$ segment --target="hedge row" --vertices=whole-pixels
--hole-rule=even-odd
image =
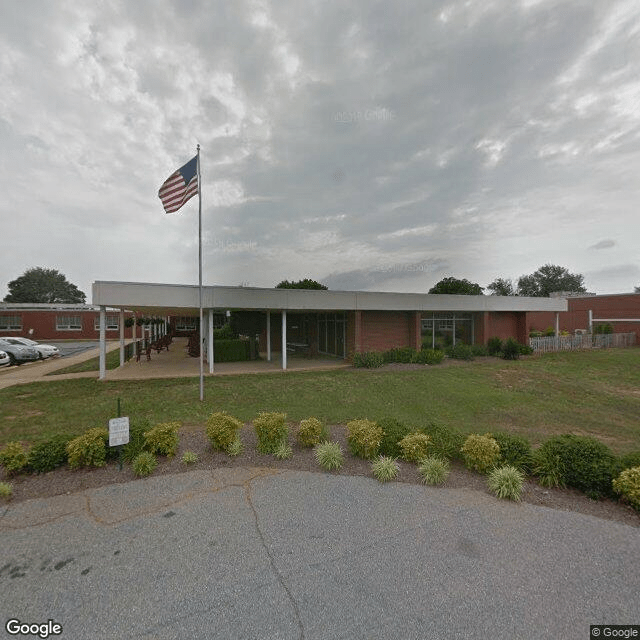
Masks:
[[[376,421],[364,419],[347,422],[347,439],[351,455],[372,461],[373,474],[383,481],[395,477],[397,457],[417,464],[425,483],[446,477],[449,460],[460,460],[471,470],[487,475],[489,487],[499,496],[519,499],[525,477],[531,475],[544,487],[573,487],[595,499],[620,497],[640,511],[640,450],[618,457],[604,444],[595,438],[566,434],[551,437],[535,450],[526,438],[505,432],[467,435],[454,428],[433,423],[416,429],[392,418]],[[103,428],[93,428],[78,436],[59,435],[25,450],[20,442],[9,442],[0,452],[0,463],[8,474],[50,471],[67,463],[73,469],[92,466],[100,467],[118,455],[117,449],[108,447],[108,431]],[[130,428],[130,442],[122,448],[124,461],[132,463],[136,476],[148,475],[156,467],[156,455],[173,456],[177,452],[179,422],[162,423],[151,427],[144,421]],[[263,412],[253,420],[260,452],[282,458],[292,457],[293,452],[289,444],[289,426],[283,413]],[[298,445],[316,448],[317,462],[326,469],[337,469],[342,464],[343,456],[338,443],[330,443],[328,427],[316,418],[308,418],[300,423],[295,432]],[[206,434],[213,449],[224,451],[230,455],[237,455],[244,449],[239,434],[243,422],[223,412],[216,412],[207,419]],[[188,451],[183,462],[193,462],[198,457]]]

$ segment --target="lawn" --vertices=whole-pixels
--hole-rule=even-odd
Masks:
[[[198,378],[189,378],[102,382],[93,379],[55,380],[0,389],[0,445],[15,439],[33,443],[60,432],[79,433],[93,426],[106,425],[108,419],[116,416],[117,398],[121,398],[123,414],[134,420],[144,418],[152,422],[175,420],[191,426],[203,425],[210,412],[224,410],[247,422],[260,411],[284,411],[292,423],[313,415],[335,425],[360,416],[375,419],[394,417],[417,427],[434,420],[470,432],[482,433],[504,429],[528,437],[535,445],[553,434],[568,433],[597,436],[618,454],[640,449],[640,348],[585,352],[570,352],[525,358],[514,362],[490,359],[398,371],[387,368],[375,370],[351,369],[213,377],[205,379],[205,402],[200,404]]]

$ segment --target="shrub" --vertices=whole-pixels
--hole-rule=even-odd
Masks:
[[[524,437],[504,432],[498,432],[491,434],[498,444],[500,449],[500,455],[499,462],[505,465],[509,465],[514,466],[526,473],[530,470],[532,453],[531,446],[528,440]]]
[[[377,422],[383,431],[382,439],[378,449],[379,454],[394,458],[398,458],[403,454],[398,444],[400,440],[411,432],[410,427],[395,418],[385,418]]]
[[[520,355],[531,355],[534,353],[534,349],[530,346],[525,344],[521,344],[519,345]]]
[[[606,445],[591,437],[576,436],[570,433],[550,438],[539,448],[534,456],[534,474],[541,470],[543,474],[560,476],[559,486],[566,485],[580,490],[595,498],[605,495],[611,495],[613,474],[616,468],[616,459]]]
[[[441,363],[445,357],[445,353],[441,350],[429,348],[424,348],[421,350],[416,352],[412,359],[413,364],[414,363],[432,365],[436,365]]]
[[[28,461],[28,457],[27,453],[20,442],[15,441],[13,442],[9,442],[0,452],[0,462],[5,468],[7,474],[11,475],[27,469]]]
[[[286,414],[273,412],[261,412],[253,422],[258,440],[258,451],[265,454],[274,453],[282,441],[288,439],[288,428],[285,422]]]
[[[431,485],[442,484],[447,478],[449,474],[449,462],[445,459],[434,456],[431,456],[423,459],[418,467],[423,483]]]
[[[229,362],[248,361],[251,357],[251,348],[250,341],[245,339],[214,339],[214,356],[215,362]]]
[[[145,445],[145,449],[151,453],[157,455],[174,456],[178,447],[178,430],[180,426],[180,422],[169,422],[155,425],[152,429],[144,433]]]
[[[157,459],[150,451],[144,451],[139,454],[136,457],[133,461],[133,470],[135,475],[139,477],[145,477],[151,474],[157,466]]]
[[[629,468],[640,467],[640,451],[635,451],[624,455],[620,457],[618,466],[621,472],[622,471]]]
[[[185,451],[187,452],[184,452],[181,459],[182,463],[189,465],[189,464],[193,464],[197,462],[199,457],[197,453],[189,451]]]
[[[237,432],[242,426],[242,422],[236,418],[224,412],[217,412],[210,415],[207,421],[206,434],[214,450],[227,450],[230,445],[237,439]]]
[[[510,465],[506,465],[492,470],[489,474],[487,480],[489,489],[499,498],[520,501],[524,480],[524,474],[517,467]]]
[[[0,498],[9,499],[12,497],[13,489],[12,484],[5,482],[0,482]]]
[[[383,359],[385,363],[408,363],[412,362],[412,357],[416,354],[416,350],[410,347],[396,347],[382,353]]]
[[[617,478],[612,481],[612,487],[615,493],[620,494],[631,506],[640,511],[640,466],[636,467],[625,469]]]
[[[123,460],[127,462],[131,463],[136,456],[144,450],[145,446],[145,432],[150,429],[150,424],[148,420],[144,419],[138,423],[130,425],[129,436],[129,442],[123,446]]]
[[[34,445],[30,450],[28,456],[28,464],[31,469],[38,473],[43,473],[48,472],[65,464],[67,460],[66,444],[73,438],[71,436],[60,434],[48,440]]]
[[[520,355],[520,345],[514,338],[510,337],[504,342],[502,349],[502,358],[506,360],[515,360],[519,359]]]
[[[347,423],[348,434],[347,438],[351,452],[355,456],[367,459],[373,458],[377,453],[379,447],[382,440],[383,430],[376,422],[364,419],[354,420]]]
[[[306,447],[312,447],[320,443],[323,438],[327,436],[327,431],[323,424],[316,418],[312,417],[301,421],[296,435],[297,439],[301,446]]]
[[[293,453],[292,447],[290,446],[286,440],[282,440],[274,452],[274,456],[280,460],[289,459],[292,457]]]
[[[489,355],[489,352],[487,346],[482,344],[475,344],[471,346],[471,352],[474,357],[485,357]]]
[[[487,348],[489,355],[493,356],[497,356],[501,354],[502,350],[502,340],[498,337],[491,337],[488,341]]]
[[[242,441],[238,435],[233,442],[226,447],[226,453],[231,456],[235,457],[241,454],[244,449],[244,445]]]
[[[363,353],[353,353],[353,366],[359,368],[377,368],[383,366],[384,360],[382,354],[374,352],[367,352]]]
[[[480,473],[486,473],[499,461],[500,451],[499,445],[493,437],[489,434],[482,435],[472,434],[467,437],[461,450],[465,464],[469,469],[474,470]]]
[[[538,482],[541,486],[548,487],[564,487],[564,467],[560,455],[551,448],[542,449],[542,447],[532,452],[532,473],[538,478]]]
[[[395,458],[381,455],[374,460],[371,465],[374,476],[381,482],[386,482],[395,479],[399,471],[399,465]]]
[[[402,451],[402,455],[403,459],[409,462],[417,463],[428,456],[431,440],[429,436],[423,433],[416,432],[406,435],[398,444]]]
[[[455,459],[461,457],[461,449],[465,439],[465,435],[454,427],[432,423],[418,430],[420,433],[424,433],[431,438],[430,454],[435,456],[448,459]]]
[[[324,442],[317,445],[314,449],[314,454],[317,462],[323,469],[328,470],[338,469],[342,466],[344,458],[340,444],[335,442]]]
[[[70,468],[73,469],[92,466],[99,467],[106,465],[106,442],[108,438],[108,433],[107,429],[98,427],[90,429],[80,436],[68,442],[66,446],[67,455]]]
[[[459,341],[455,346],[447,347],[447,355],[451,358],[465,360],[473,360],[473,354],[472,350],[470,346]]]

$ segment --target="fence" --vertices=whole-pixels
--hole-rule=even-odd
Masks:
[[[628,347],[636,345],[636,333],[615,333],[611,334],[588,334],[568,336],[530,338],[529,343],[535,353],[542,353],[573,350],[614,347]]]

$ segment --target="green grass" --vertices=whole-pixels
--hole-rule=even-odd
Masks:
[[[185,424],[203,426],[211,412],[224,410],[248,423],[261,411],[284,412],[291,423],[313,416],[328,424],[344,423],[355,418],[380,419],[391,416],[415,428],[434,421],[458,427],[465,432],[507,431],[527,437],[534,445],[555,434],[568,433],[597,436],[617,453],[640,449],[638,418],[640,411],[640,368],[638,364],[640,348],[552,354],[515,361],[477,360],[456,366],[400,371],[342,369],[334,371],[297,372],[205,378],[205,402],[199,403],[198,377],[139,381],[55,380],[0,389],[0,445],[12,440],[39,441],[61,432],[80,433],[90,427],[106,426],[108,419],[116,416],[116,398],[121,397],[123,415],[149,419],[151,423],[177,420]]]
[[[54,376],[62,374],[87,372],[88,371],[99,371],[99,356],[87,360],[46,374],[48,376]],[[120,353],[119,349],[116,349],[107,353],[105,362],[107,370],[117,369],[120,365]]]

